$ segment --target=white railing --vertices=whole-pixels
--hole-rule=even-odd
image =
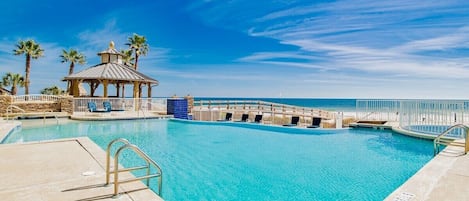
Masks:
[[[356,106],[357,120],[369,120],[392,121],[399,122],[399,126],[404,129],[411,131],[437,135],[443,132],[451,126],[458,124],[465,124],[469,123],[469,101],[465,100],[389,100],[371,99],[367,100],[357,100]],[[457,129],[452,132],[461,132]]]
[[[369,120],[388,121],[399,121],[399,116],[400,100],[373,99],[363,100],[358,99],[356,102],[356,117],[359,121],[364,120],[371,121]]]
[[[113,110],[128,111],[132,111],[136,112],[141,111],[152,111],[166,113],[166,106],[167,98],[136,98],[138,99],[132,98],[105,98],[97,97],[95,98],[74,98],[74,112],[88,112],[88,102],[95,102],[98,109],[103,109],[103,102],[107,101],[110,102]]]
[[[59,101],[61,97],[60,96],[52,95],[35,94],[33,95],[22,95],[12,96],[12,99],[13,103],[18,102],[33,102],[37,101],[48,102],[55,102]]]
[[[465,124],[469,123],[469,101],[461,100],[405,100],[401,102],[400,114],[400,127],[409,130],[417,132],[423,132],[431,134],[439,134],[443,132],[453,125],[460,124]],[[456,131],[460,132],[462,131],[458,130]]]
[[[194,101],[194,105],[193,112],[197,111],[200,117],[194,115],[194,118],[199,120],[203,119],[211,121],[217,120],[219,116],[213,117],[212,112],[226,111],[243,112],[247,113],[251,112],[261,114],[267,114],[271,116],[280,115],[292,115],[311,118],[314,117],[320,117],[324,119],[334,119],[334,113],[324,110],[314,108],[304,107],[275,103],[263,101],[247,100],[200,100],[198,101]],[[209,119],[202,118],[202,112],[209,112]]]

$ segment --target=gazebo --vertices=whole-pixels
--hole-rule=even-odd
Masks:
[[[108,97],[108,86],[111,84],[116,86],[116,93],[115,97],[119,97],[120,95],[125,96],[125,85],[128,84],[133,85],[133,98],[141,98],[142,86],[147,86],[148,97],[152,97],[151,87],[158,85],[158,81],[137,71],[132,67],[124,64],[122,58],[124,55],[117,51],[114,46],[114,43],[111,41],[108,49],[97,54],[101,57],[101,64],[96,65],[79,72],[70,75],[63,78],[64,81],[71,82],[70,95],[76,97],[80,96],[80,87],[81,83],[88,83],[90,87],[90,96],[94,96],[95,91],[101,83],[103,86],[103,97]],[[119,92],[122,86],[122,93]]]

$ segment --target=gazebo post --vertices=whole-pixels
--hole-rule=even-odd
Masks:
[[[139,109],[139,101],[137,99],[139,98],[138,95],[139,84],[138,81],[134,81],[134,85],[133,94],[134,101],[135,111],[138,111]]]
[[[133,97],[134,98],[139,98],[139,95],[138,97],[139,93],[139,85],[138,81],[134,81]]]
[[[141,98],[142,96],[142,83],[139,83],[138,88],[138,95],[139,93],[138,97]]]
[[[79,81],[77,80],[73,80],[71,81],[72,85],[71,83],[71,89],[72,87],[71,93],[74,97],[78,97],[79,95]]]
[[[116,97],[119,97],[120,95],[120,84],[118,81],[116,84]]]
[[[152,93],[151,88],[152,90],[151,83],[147,83],[147,88],[148,86],[147,93],[148,98],[151,98],[152,97]]]
[[[103,90],[104,92],[103,97],[106,98],[108,97],[108,80],[104,80],[102,81],[103,85]]]
[[[125,84],[123,84],[122,87],[122,98],[125,98]]]

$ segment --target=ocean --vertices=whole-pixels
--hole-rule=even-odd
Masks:
[[[343,112],[354,112],[356,109],[356,99],[333,99],[311,98],[231,98],[209,97],[196,97],[193,99],[198,100],[257,100],[277,103],[297,106],[317,108],[325,110]]]

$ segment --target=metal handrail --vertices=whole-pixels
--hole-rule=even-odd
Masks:
[[[129,144],[131,143],[127,140],[123,138],[119,138],[110,142],[107,147],[106,152],[106,183],[104,184],[108,185],[110,182],[110,176],[109,171],[110,173],[110,154],[111,148],[114,143],[121,142],[125,144]]]
[[[469,140],[468,136],[469,132],[469,126],[467,126],[463,124],[457,124],[450,127],[440,134],[434,139],[434,156],[436,156],[440,151],[440,145],[442,144],[447,145],[451,145],[460,146],[465,148],[464,154],[466,154],[469,150],[469,145],[468,140]],[[445,135],[449,134],[452,130],[457,129],[455,128],[460,128],[464,129],[464,136],[465,142],[463,143],[454,142],[454,139],[442,138],[446,136]]]
[[[162,171],[159,165],[154,161],[146,154],[139,148],[135,145],[129,143],[129,141],[123,138],[119,138],[114,140],[109,143],[106,151],[107,155],[106,156],[106,185],[110,185],[110,174],[114,174],[114,197],[119,197],[118,187],[119,189],[119,184],[124,183],[142,180],[146,178],[146,185],[149,186],[149,180],[154,177],[158,177],[158,195],[161,196],[162,194]],[[146,161],[146,165],[137,167],[125,168],[119,170],[119,159],[120,153],[127,149],[130,149],[139,155],[142,159]],[[147,173],[145,176],[137,177],[133,179],[130,179],[119,181],[119,172],[125,172],[137,170],[141,169],[147,169]],[[117,142],[120,142],[124,143],[116,152],[114,155],[114,171],[110,171],[110,150],[112,145]],[[157,174],[151,174],[150,169],[150,164],[154,166],[157,170]]]
[[[144,111],[142,107],[139,107],[138,112],[137,110],[137,115],[139,118],[140,112],[141,111],[142,112],[144,120],[146,120],[146,116]]]
[[[25,110],[24,110],[19,107],[15,105],[9,105],[6,109],[6,117],[8,122],[9,118],[9,114],[12,113],[13,113],[13,109],[16,109],[22,112],[23,113],[25,113]]]
[[[371,111],[373,112],[370,112],[364,116],[363,117],[359,117],[360,118],[356,121],[364,120],[367,120],[369,116],[370,117],[372,115],[378,113],[375,111]],[[357,117],[358,118],[358,114]]]

